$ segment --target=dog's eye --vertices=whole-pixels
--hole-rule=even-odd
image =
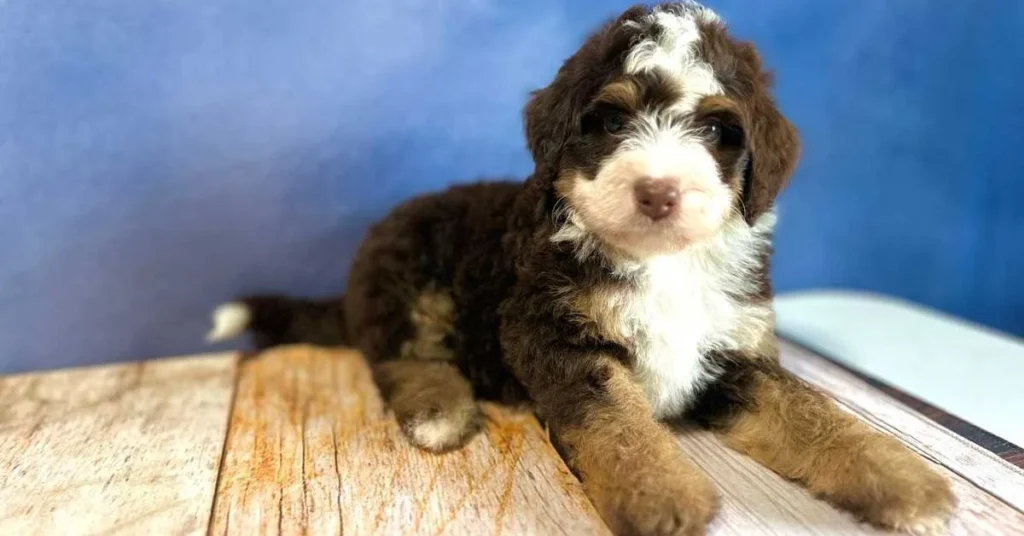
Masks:
[[[620,133],[624,130],[627,123],[627,117],[624,112],[614,107],[603,104],[599,105],[584,116],[581,125],[582,132],[589,135],[612,134],[612,135]]]
[[[713,122],[706,127],[705,130],[710,141],[717,144],[720,141],[722,128],[721,129],[721,125],[716,122]]]
[[[705,135],[709,142],[719,146],[731,148],[742,147],[744,143],[744,134],[740,127],[726,123],[716,119],[709,122],[704,128]]]
[[[615,134],[621,132],[625,126],[625,119],[621,113],[617,112],[612,112],[605,115],[603,119],[603,129],[610,134]]]

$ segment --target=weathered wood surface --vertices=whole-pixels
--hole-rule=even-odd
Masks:
[[[600,534],[607,531],[577,483],[554,452],[533,416],[490,405],[485,432],[463,450],[439,456],[414,450],[405,441],[392,418],[385,413],[364,361],[354,352],[320,350],[301,346],[268,352],[242,365],[212,520],[211,534],[296,534],[304,532],[320,534]]]
[[[232,355],[107,366],[0,378],[0,534],[202,534],[207,528],[232,393],[236,359]]]
[[[437,457],[409,447],[382,405],[363,360],[356,353],[297,346],[271,351],[237,366],[233,357],[174,360],[0,378],[0,534],[173,534],[210,532],[218,534],[600,534],[608,532],[531,415],[488,405],[486,431],[463,450]],[[791,370],[834,395],[844,407],[885,433],[891,433],[931,460],[951,479],[962,504],[951,527],[953,534],[1024,534],[1024,515],[1019,511],[1024,473],[934,424],[831,362],[783,343],[784,362]],[[686,429],[679,433],[680,446],[713,478],[723,496],[723,510],[712,526],[712,534],[867,534],[876,533],[750,460],[723,447],[712,434]],[[232,406],[231,395],[234,380],[238,385]]]

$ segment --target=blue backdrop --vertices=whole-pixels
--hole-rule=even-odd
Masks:
[[[404,197],[479,176],[524,175],[532,169],[523,145],[519,112],[529,90],[545,84],[588,29],[629,4],[611,0],[343,0],[179,0],[175,2],[124,0],[0,0],[0,372],[197,352],[211,306],[243,291],[281,291],[311,296],[341,291],[351,253],[366,225]],[[923,0],[780,0],[761,2],[712,0],[737,34],[755,40],[777,74],[780,104],[802,131],[806,154],[794,184],[782,199],[775,274],[779,290],[828,286],[872,289],[913,299],[1018,334],[1024,334],[1024,234],[1022,144],[1024,140],[1024,46],[1018,36],[1024,5],[1017,0],[946,2]]]

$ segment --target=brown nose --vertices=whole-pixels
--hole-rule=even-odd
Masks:
[[[654,221],[660,220],[673,214],[677,209],[680,197],[678,188],[673,180],[644,178],[637,181],[634,187],[635,196],[639,210]]]

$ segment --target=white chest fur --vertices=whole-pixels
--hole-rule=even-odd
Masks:
[[[719,372],[704,358],[740,320],[737,304],[698,274],[693,274],[683,259],[667,258],[651,262],[640,277],[638,288],[623,298],[624,308],[620,312],[620,329],[624,338],[632,341],[637,378],[643,386],[657,416],[662,417],[681,412],[699,389]]]
[[[684,411],[704,386],[720,372],[706,357],[715,350],[737,349],[755,344],[771,326],[771,306],[748,297],[756,290],[755,269],[760,267],[760,255],[767,238],[748,228],[740,230],[739,240],[725,240],[679,254],[655,259],[634,270],[635,286],[613,298],[619,334],[622,339],[630,341],[635,360],[635,373],[658,417],[671,417]]]

